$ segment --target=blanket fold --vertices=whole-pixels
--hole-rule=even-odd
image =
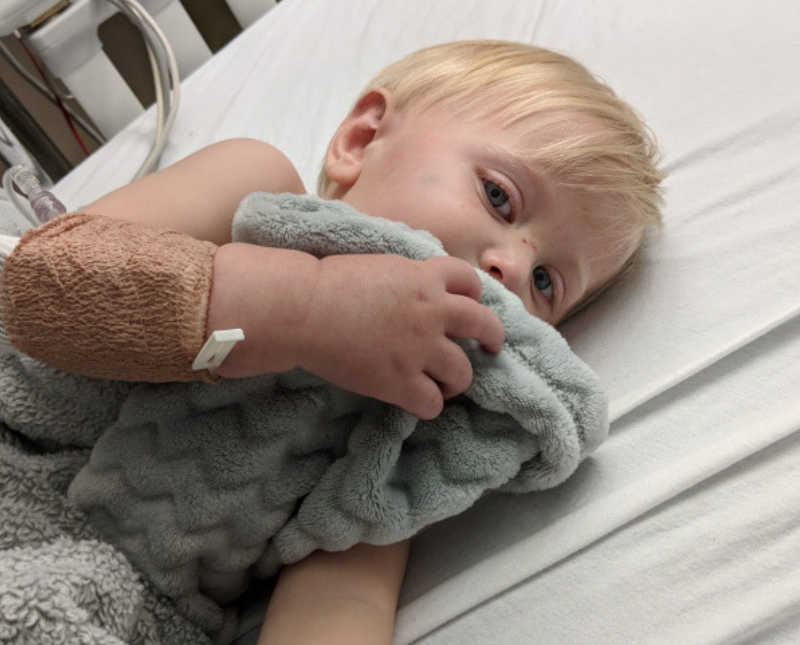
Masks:
[[[344,550],[358,542],[389,543],[408,538],[430,524],[462,512],[488,491],[523,492],[545,489],[563,482],[607,434],[606,400],[592,371],[580,361],[554,328],[530,316],[518,298],[482,271],[483,302],[497,311],[506,329],[506,344],[498,355],[485,354],[474,341],[460,341],[473,365],[474,381],[465,394],[447,401],[441,416],[424,422],[395,407],[347,392],[300,370],[217,384],[193,383],[113,385],[88,379],[68,379],[71,386],[82,383],[72,394],[71,405],[86,400],[92,427],[78,440],[79,429],[66,433],[73,445],[93,445],[91,456],[69,485],[69,501],[89,517],[93,529],[121,551],[163,593],[175,599],[182,612],[222,642],[231,636],[231,603],[243,592],[252,576],[272,576],[281,565],[300,560],[315,549]],[[302,250],[321,256],[343,253],[398,253],[418,260],[445,254],[437,238],[399,223],[366,216],[344,204],[306,196],[254,194],[244,199],[234,219],[233,240]],[[37,411],[38,437],[49,413],[53,427],[58,427],[58,405]],[[42,389],[59,388],[41,378],[36,384]]]

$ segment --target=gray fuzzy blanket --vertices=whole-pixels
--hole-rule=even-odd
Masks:
[[[594,374],[572,352],[555,329],[529,315],[518,298],[483,273],[483,301],[497,312],[506,327],[506,345],[498,355],[488,355],[470,340],[462,343],[474,367],[474,382],[465,394],[448,401],[441,416],[424,422],[395,407],[346,392],[299,370],[218,384],[131,384],[84,379],[52,370],[20,356],[5,357],[0,364],[0,485],[3,491],[0,512],[0,642],[203,642],[197,625],[221,643],[230,640],[236,629],[236,602],[253,576],[268,576],[317,549],[344,550],[358,542],[384,544],[408,538],[430,524],[462,512],[488,491],[523,493],[559,485],[607,434],[606,402]],[[345,204],[305,196],[253,194],[243,201],[234,220],[234,240],[299,249],[321,256],[340,253],[396,253],[419,259],[445,254],[439,242],[428,233],[358,213]]]

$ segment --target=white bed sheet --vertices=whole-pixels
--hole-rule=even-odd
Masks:
[[[710,1],[675,5],[613,0],[604,3],[530,0],[349,1],[345,3],[286,0],[185,81],[183,105],[163,161],[167,164],[211,142],[239,135],[269,140],[290,155],[311,190],[328,139],[366,80],[385,64],[420,46],[462,38],[497,37],[549,46],[576,56],[637,107],[661,140],[669,176],[664,231],[653,240],[644,270],[564,326],[572,346],[597,370],[609,388],[613,421],[611,439],[563,487],[538,496],[489,498],[464,515],[430,529],[415,540],[398,622],[397,642],[446,643],[792,642],[800,640],[800,472],[800,396],[800,93],[795,71],[800,55],[800,5],[792,2]],[[149,145],[152,115],[144,115],[59,183],[55,193],[75,207],[129,180]]]

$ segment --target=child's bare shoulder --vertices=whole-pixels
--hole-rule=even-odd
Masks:
[[[289,159],[275,147],[257,139],[237,138],[218,142],[205,147],[159,171],[109,193],[83,208],[84,212],[122,219],[160,228],[168,228],[186,233],[196,238],[222,244],[230,241],[231,220],[240,201],[248,194],[258,191],[277,193],[287,192],[304,193],[305,189],[298,173]]]
[[[306,193],[304,185],[294,165],[284,153],[274,146],[266,142],[251,138],[233,138],[213,144],[196,153],[204,156],[206,161],[218,165],[220,171],[228,173],[232,171],[254,177],[254,183],[261,185],[260,190],[267,192],[279,193],[283,192]]]

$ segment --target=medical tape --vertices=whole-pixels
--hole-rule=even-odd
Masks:
[[[5,261],[0,292],[0,305],[7,335],[17,349],[54,367],[98,378],[158,382],[173,381],[214,380],[208,369],[220,361],[219,351],[212,361],[200,361],[196,370],[192,365],[204,345],[216,245],[173,231],[157,229],[98,215],[69,213],[27,233]]]

